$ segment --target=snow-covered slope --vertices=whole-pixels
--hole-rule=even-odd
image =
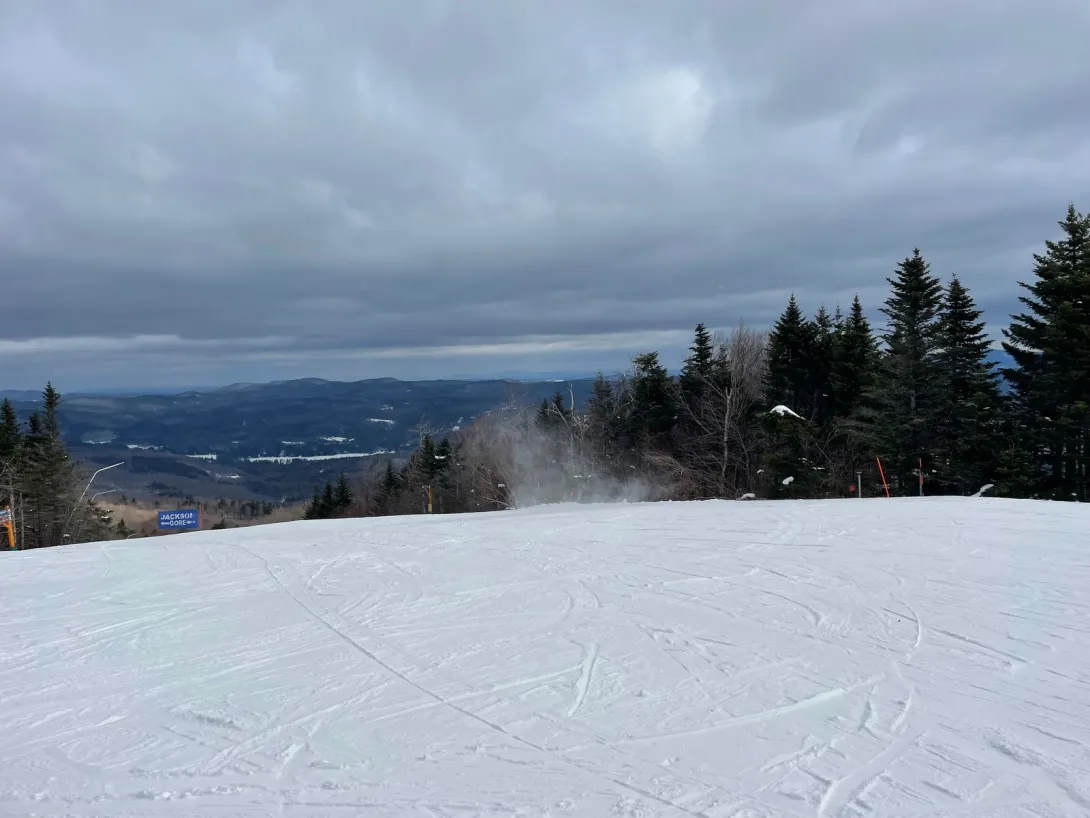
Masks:
[[[0,555],[0,811],[1,815],[146,816],[611,816],[1085,816],[1090,814],[1090,508],[984,499],[864,501],[672,504],[542,508],[492,515],[294,524]]]

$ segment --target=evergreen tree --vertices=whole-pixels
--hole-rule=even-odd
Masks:
[[[304,511],[304,519],[309,520],[330,519],[340,508],[337,504],[337,490],[331,482],[327,480],[321,490],[316,490],[311,500]],[[344,487],[347,489],[347,482]]]
[[[332,483],[327,481],[323,488],[320,500],[320,505],[321,519],[326,519],[332,516],[336,509],[335,489]]]
[[[839,325],[834,333],[830,377],[833,415],[842,418],[851,418],[863,407],[865,396],[873,394],[878,370],[879,350],[870,325],[864,313],[859,297],[855,295],[848,316]]]
[[[1039,487],[1033,459],[1033,437],[1037,427],[1026,424],[1026,415],[1019,410],[1016,400],[1001,395],[998,431],[996,437],[997,451],[996,455],[994,489],[988,493],[998,497],[1015,498],[1032,497]]]
[[[58,411],[61,401],[60,393],[53,387],[51,382],[48,382],[43,392],[43,413],[42,418],[43,432],[54,439],[60,439],[60,428],[58,416]]]
[[[1003,371],[1014,392],[1014,410],[1021,415],[1020,423],[1026,431],[1037,492],[1053,499],[1089,501],[1090,461],[1090,217],[1079,213],[1070,205],[1065,219],[1059,223],[1064,237],[1057,241],[1046,241],[1046,252],[1035,256],[1034,282],[1019,284],[1030,294],[1019,298],[1028,311],[1012,316],[1003,346],[1017,366]]]
[[[975,492],[987,481],[995,477],[1000,398],[997,373],[988,358],[990,344],[981,315],[968,291],[955,276],[947,286],[938,325],[936,363],[941,391],[938,397],[933,433],[940,462],[938,481],[942,490],[962,494]]]
[[[537,410],[535,421],[539,428],[548,432],[556,432],[567,427],[571,417],[571,412],[566,405],[565,396],[559,391],[554,393],[551,399],[543,399]]]
[[[19,491],[22,496],[22,514],[25,525],[24,548],[52,547],[65,543],[69,523],[79,527],[88,522],[91,509],[88,504],[78,510],[75,506],[79,494],[76,485],[75,465],[61,439],[58,410],[61,401],[59,393],[49,384],[43,392],[41,410],[33,412],[28,419],[19,462]]]
[[[455,452],[454,447],[448,437],[443,437],[437,445],[435,453],[436,471],[433,490],[437,513],[443,513],[448,510],[456,510],[455,482],[454,478],[455,468]]]
[[[538,407],[535,417],[535,422],[540,429],[549,429],[553,425],[550,410],[550,403],[544,397]]]
[[[693,405],[700,400],[713,375],[715,363],[715,350],[711,334],[702,322],[695,327],[694,341],[680,371],[679,384],[683,399]]]
[[[343,511],[349,508],[353,500],[353,493],[348,483],[343,471],[339,476],[334,492],[333,503],[333,509],[336,511]]]
[[[587,423],[587,442],[588,450],[594,462],[598,463],[605,472],[614,473],[618,467],[620,441],[622,436],[622,424],[617,390],[605,377],[602,373],[597,373],[586,411]]]
[[[426,434],[422,438],[419,448],[414,454],[410,463],[416,483],[421,486],[431,485],[435,480],[437,474],[436,445],[432,437]]]
[[[380,515],[387,515],[396,513],[401,493],[401,484],[400,477],[391,460],[387,460],[384,473],[376,493],[375,502],[375,514]]]
[[[817,334],[831,330],[831,320],[823,309],[818,313],[821,323],[806,320],[793,293],[784,311],[773,326],[768,343],[768,369],[765,382],[766,400],[771,405],[785,405],[802,418],[769,414],[767,408],[761,415],[761,425],[765,432],[765,446],[761,459],[769,490],[766,496],[806,496],[809,492],[811,467],[808,456],[813,437],[811,420],[821,409],[821,393],[825,391],[831,354],[831,336],[825,339],[824,345],[819,346]],[[781,481],[792,478],[787,485]]]
[[[304,509],[303,519],[308,520],[313,520],[322,519],[322,500],[320,491],[315,491],[310,501]]]
[[[629,433],[636,440],[641,440],[651,445],[663,441],[675,425],[676,413],[672,381],[666,368],[661,364],[657,352],[650,352],[636,356],[633,360],[633,370],[629,384],[631,407],[629,421]]]
[[[932,432],[938,410],[936,355],[937,351],[937,321],[942,301],[942,285],[917,249],[898,265],[895,277],[886,279],[893,289],[882,310],[888,319],[888,328],[884,336],[886,343],[884,382],[879,387],[876,426],[888,477],[906,487],[915,487],[920,459],[926,464],[932,459],[934,443]]]
[[[777,405],[782,404],[801,415],[810,413],[812,394],[811,360],[810,347],[813,341],[813,327],[806,321],[793,293],[784,311],[774,324],[768,341],[768,369],[766,379],[766,396],[770,404]]]
[[[810,395],[807,406],[803,409],[815,423],[822,424],[831,418],[833,407],[831,376],[833,362],[834,320],[828,313],[822,305],[806,329],[810,342],[806,349],[808,386]]]
[[[7,466],[13,468],[16,455],[21,443],[21,433],[17,415],[13,405],[10,400],[5,398],[0,405],[0,473]],[[4,485],[1,480],[0,485]]]

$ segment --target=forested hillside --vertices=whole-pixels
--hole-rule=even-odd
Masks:
[[[1011,365],[1000,370],[993,364],[988,329],[969,289],[955,276],[935,273],[918,249],[898,264],[887,279],[890,292],[880,308],[884,326],[875,331],[858,297],[850,305],[801,305],[793,295],[769,333],[742,326],[717,337],[700,324],[681,372],[671,375],[653,350],[634,357],[630,371],[620,379],[598,378],[588,404],[581,405],[562,392],[536,407],[513,405],[481,419],[458,435],[435,440],[427,435],[408,463],[376,473],[352,504],[332,502],[333,485],[312,502],[312,515],[409,513],[428,510],[445,511],[504,508],[531,502],[598,499],[813,498],[866,495],[971,494],[984,489],[993,495],[1087,502],[1090,428],[1090,218],[1070,206],[1059,232],[1034,259],[1033,276],[1023,284],[1018,314],[992,317]]]
[[[1057,238],[1046,242],[1019,299],[1021,310],[1010,318],[992,317],[1011,365],[996,368],[988,327],[968,288],[954,275],[939,276],[917,249],[888,275],[889,295],[879,307],[883,326],[873,327],[858,296],[849,304],[800,304],[793,295],[769,332],[741,326],[717,335],[700,323],[680,372],[670,373],[654,350],[634,356],[630,371],[616,378],[599,375],[586,401],[570,386],[535,405],[513,394],[504,404],[447,433],[417,426],[418,445],[407,455],[368,458],[373,466],[354,486],[344,477],[318,488],[305,514],[310,518],[501,509],[542,502],[626,499],[797,498],[973,493],[1087,502],[1090,429],[1090,218],[1070,206]],[[0,505],[14,499],[20,547],[40,547],[108,535],[109,521],[80,492],[83,480],[63,443],[58,418],[59,394],[49,385],[39,408],[21,421],[10,401],[4,401],[0,437]]]

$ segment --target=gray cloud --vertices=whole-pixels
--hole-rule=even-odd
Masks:
[[[793,289],[811,310],[861,294],[874,309],[894,264],[918,245],[940,274],[961,274],[998,326],[1015,304],[1015,285],[1070,200],[1085,209],[1090,190],[1090,9],[1072,0],[867,1],[748,0],[675,4],[630,0],[519,4],[497,0],[391,3],[192,0],[179,3],[8,0],[0,6],[0,275],[0,386],[157,384],[318,375],[348,378],[622,367],[632,353],[654,347],[675,358],[696,322],[767,324]]]

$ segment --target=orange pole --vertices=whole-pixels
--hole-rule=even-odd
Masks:
[[[887,498],[891,497],[887,482],[885,477],[880,458],[876,457],[876,460]]]
[[[9,550],[15,550],[15,542],[13,522],[11,516],[10,510],[6,507],[2,510],[4,513],[4,518],[1,524],[7,533],[8,544]]]

